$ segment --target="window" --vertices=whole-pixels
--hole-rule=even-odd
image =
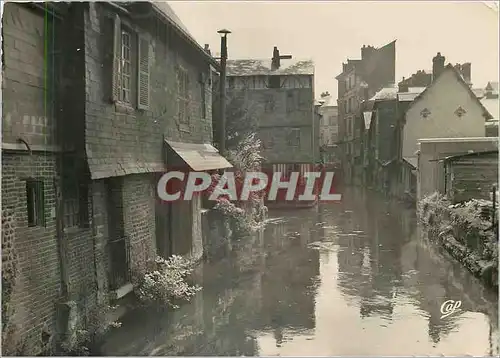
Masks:
[[[300,146],[300,129],[296,128],[294,128],[289,132],[288,139],[288,144],[289,146],[298,147]]]
[[[234,89],[235,87],[235,78],[233,77],[229,77],[228,79],[228,83],[229,89]]]
[[[295,92],[291,91],[288,91],[287,96],[287,112],[289,112],[289,113],[297,110],[298,106],[298,100]]]
[[[112,101],[130,105],[134,102],[133,95],[137,95],[137,106],[140,110],[149,108],[150,96],[150,42],[148,37],[138,34],[123,24],[119,16],[117,14],[113,20],[113,53],[112,76]]]
[[[177,69],[177,87],[178,91],[177,106],[177,115],[179,122],[184,123],[189,123],[188,103],[189,105],[189,80],[188,75],[186,70],[178,66]]]
[[[265,112],[273,112],[275,108],[275,100],[273,96],[272,95],[268,95],[267,97],[266,95],[265,108]]]
[[[268,77],[268,82],[269,80],[268,87],[271,88],[281,88],[281,85],[280,76],[276,75],[273,75]]]
[[[28,180],[26,183],[27,205],[28,222],[28,226],[32,227],[37,226],[45,226],[44,186],[42,180]]]
[[[204,81],[202,80],[200,84],[201,90],[201,116],[204,120],[206,117],[207,112],[206,107],[206,86]]]
[[[122,29],[121,36],[121,59],[119,69],[119,73],[120,77],[119,82],[120,95],[119,100],[125,103],[130,103],[131,101],[130,95],[131,89],[131,77],[132,73],[131,58],[131,33],[124,29]]]

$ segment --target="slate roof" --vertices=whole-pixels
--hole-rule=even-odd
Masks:
[[[398,101],[403,102],[410,102],[412,101],[417,97],[424,91],[426,87],[409,87],[408,92],[399,92],[398,95]]]
[[[187,39],[200,53],[201,50],[201,55],[207,59],[215,68],[219,69],[219,65],[212,56],[207,53],[204,49],[196,40],[192,35],[184,24],[167,2],[163,1],[153,1],[149,2],[154,10],[155,10],[162,15],[176,28],[184,35]]]
[[[416,169],[418,166],[418,158],[414,157],[403,157],[404,160],[414,168]]]
[[[499,94],[499,82],[489,81],[486,87],[486,90],[490,89],[491,90],[493,94]]]
[[[464,80],[461,74],[455,69],[453,65],[448,64],[443,72],[448,71],[452,71],[459,83],[464,86],[470,94],[473,99],[480,105],[484,112],[486,119],[491,119],[493,118],[489,111],[488,111],[469,86]],[[423,98],[424,94],[426,93],[428,89],[432,87],[436,82],[432,82],[430,86],[429,86],[417,96],[415,98],[409,106],[408,110],[418,101]]]
[[[485,90],[481,88],[474,88],[476,89],[472,89],[473,93],[480,99],[485,96]]]
[[[479,100],[482,104],[492,116],[495,120],[500,118],[500,107],[499,98],[483,98]]]
[[[275,70],[271,70],[271,59],[236,59],[234,60],[228,60],[226,67],[228,76],[256,76],[261,75],[265,76],[270,75],[314,75],[314,63],[312,60],[300,59],[281,59],[280,68]]]
[[[317,100],[320,104],[321,102],[323,103],[322,106],[325,107],[332,107],[330,106],[336,107],[337,105],[337,103],[335,99],[330,95],[331,96],[322,97],[324,98],[320,98]]]
[[[397,99],[400,101],[411,101],[416,98],[419,94],[425,90],[425,87],[409,87],[407,92],[398,92],[398,87],[386,87],[377,92],[373,97],[368,100],[370,101],[374,101],[393,100]]]

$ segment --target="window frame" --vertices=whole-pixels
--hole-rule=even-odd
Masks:
[[[289,133],[288,134],[288,141],[287,139],[288,146],[298,148],[300,148],[301,143],[300,139],[300,128],[291,128]],[[293,136],[293,140],[292,138]]]
[[[45,193],[44,182],[42,179],[37,179],[31,178],[26,180],[25,191],[26,189],[26,203],[27,221],[28,227],[46,227],[45,197]],[[32,190],[35,197],[30,199]]]
[[[179,123],[185,124],[189,124],[190,119],[189,116],[189,74],[187,69],[177,64],[176,69],[176,73],[177,95],[176,100],[177,108],[177,112],[176,116]],[[183,108],[184,119],[182,118],[180,109]]]
[[[150,100],[151,83],[150,79],[151,65],[150,35],[128,21],[121,18],[118,14],[109,12],[105,15],[113,22],[112,41],[111,102],[128,109],[148,110],[150,106]]]

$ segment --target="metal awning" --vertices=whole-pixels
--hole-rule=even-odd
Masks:
[[[164,140],[169,146],[193,171],[201,171],[222,169],[231,168],[233,167],[224,157],[220,155],[216,148],[209,144],[197,144],[176,142]]]

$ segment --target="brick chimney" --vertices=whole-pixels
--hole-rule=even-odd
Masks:
[[[444,70],[445,66],[445,57],[440,54],[442,53],[438,52],[436,56],[433,59],[433,81],[435,81]]]
[[[279,69],[280,67],[280,55],[279,50],[276,45],[273,50],[273,55],[272,59],[271,68],[273,70]]]
[[[211,51],[209,47],[209,44],[205,44],[204,47],[205,52],[206,52],[210,55],[211,55]]]
[[[461,72],[464,79],[466,83],[470,86],[472,86],[471,79],[471,63],[463,63],[461,67]]]
[[[398,85],[398,92],[402,93],[410,91],[409,90],[409,86],[407,81],[404,76],[402,80]]]
[[[363,45],[363,46],[361,49],[361,56],[362,60],[365,60],[369,58],[376,50],[373,46],[367,46]]]

